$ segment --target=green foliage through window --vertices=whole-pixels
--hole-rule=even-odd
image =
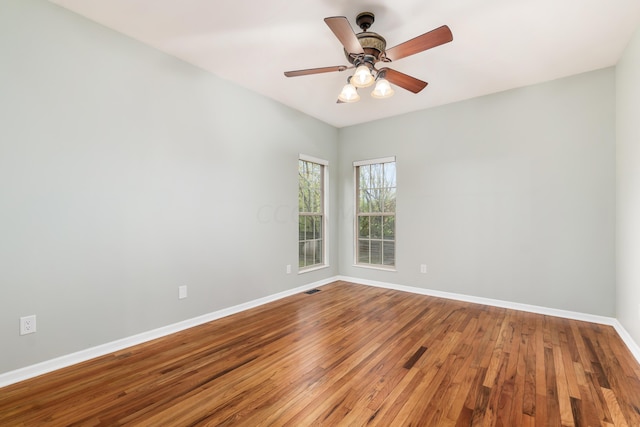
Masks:
[[[356,166],[356,175],[358,184],[357,195],[357,232],[356,259],[358,264],[368,264],[386,266],[395,266],[395,221],[396,199],[396,166],[395,161],[376,163]]]
[[[299,268],[303,269],[324,264],[324,170],[325,166],[311,161],[299,160],[299,198],[298,202],[299,208]]]

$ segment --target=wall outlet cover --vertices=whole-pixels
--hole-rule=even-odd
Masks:
[[[36,315],[32,315],[28,316],[25,316],[20,318],[20,335],[24,335],[34,333],[36,332]]]

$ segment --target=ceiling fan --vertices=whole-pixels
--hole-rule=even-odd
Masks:
[[[344,53],[351,66],[342,65],[284,72],[285,77],[292,77],[338,71],[339,72],[355,68],[354,75],[349,77],[343,89],[338,98],[338,103],[358,101],[360,98],[356,89],[377,84],[371,95],[375,98],[387,98],[394,94],[389,82],[414,93],[418,93],[427,86],[426,82],[387,67],[376,68],[376,64],[380,62],[387,63],[415,54],[452,41],[453,37],[449,27],[445,25],[386,50],[386,40],[378,34],[368,30],[376,18],[372,12],[363,12],[356,16],[356,23],[363,30],[356,35],[346,17],[341,16],[324,18],[326,23],[344,47]]]

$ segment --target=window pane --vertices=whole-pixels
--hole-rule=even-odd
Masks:
[[[301,179],[300,183],[300,187],[298,191],[298,212],[309,212],[309,187],[304,184]]]
[[[382,212],[381,205],[381,190],[379,189],[373,189],[375,190],[370,190],[371,195],[371,199],[370,203],[371,207],[371,212]]]
[[[315,251],[315,242],[311,241],[305,243],[305,257],[306,261],[305,262],[306,266],[309,266],[314,265]]]
[[[374,217],[370,217],[371,224],[370,229],[371,227],[371,238],[376,239],[382,239],[382,235],[383,217],[381,216],[372,216]]]
[[[360,200],[359,201],[359,212],[363,213],[367,213],[371,211],[371,203],[372,197],[371,190],[365,189],[361,189],[359,193]]]
[[[312,189],[309,194],[310,201],[309,206],[310,204],[310,208],[309,212],[318,213],[322,212],[321,211],[321,193],[319,189]]]
[[[395,188],[386,188],[381,191],[381,201],[383,205],[383,212],[395,212],[396,206],[396,192]]]
[[[370,188],[380,188],[384,186],[383,175],[383,164],[373,164],[369,166],[371,167]]]
[[[395,216],[385,216],[383,220],[383,238],[386,240],[394,240],[395,236]]]
[[[395,242],[384,241],[383,244],[383,264],[386,265],[395,265]]]
[[[313,193],[313,197],[314,197],[313,201],[314,213],[321,213],[322,211],[322,202],[321,191],[318,187],[318,190]]]
[[[313,191],[309,188],[307,192],[305,194],[305,203],[304,207],[305,211],[304,212],[310,213],[314,212],[315,209],[314,204],[314,196]]]
[[[309,213],[314,211],[313,200],[313,196],[311,190],[306,190],[303,196],[303,208],[302,212]]]
[[[369,188],[370,186],[370,166],[368,165],[364,165],[366,166],[362,166],[358,167],[359,183],[360,188]]]
[[[322,257],[323,253],[322,248],[322,244],[323,244],[322,240],[317,240],[315,243],[315,255],[314,264],[321,264],[323,261]]]
[[[299,212],[311,212],[322,213],[322,185],[323,173],[321,165],[300,160],[299,163]]]
[[[322,233],[322,217],[320,216],[315,216],[314,227],[314,239],[322,239],[323,234]]]
[[[305,229],[306,231],[306,235],[305,240],[310,240],[314,239],[314,216],[307,216],[306,219],[306,225]]]
[[[369,253],[369,240],[364,240],[360,239],[358,243],[359,248],[358,252],[359,254],[358,258],[358,262],[364,263],[368,263],[370,262]]]
[[[300,214],[299,219],[299,241],[305,240],[306,238],[305,226],[306,222],[306,217]]]
[[[370,238],[370,217],[368,216],[362,216],[358,218],[359,224],[359,237],[364,238]]]
[[[298,202],[299,208],[299,212],[305,212],[306,201],[305,200],[305,188],[302,182],[302,177],[301,180],[299,188],[299,198]]]
[[[307,162],[312,165],[311,168],[311,174],[315,187],[319,187],[320,183],[321,173],[321,165],[314,163]]]
[[[386,163],[384,164],[384,168],[385,186],[388,187],[396,187],[396,166],[395,162],[390,162],[392,163]]]
[[[309,180],[308,171],[308,163],[301,160],[299,162],[299,212],[306,212],[308,205]]]
[[[299,242],[299,267],[304,267],[305,265],[305,248],[307,243],[305,242]]]
[[[370,244],[370,250],[371,264],[382,264],[382,241],[372,240]]]

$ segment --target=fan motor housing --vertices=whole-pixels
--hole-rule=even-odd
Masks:
[[[369,32],[365,31],[355,35],[363,48],[365,57],[369,56],[375,58],[374,62],[379,60],[380,54],[384,52],[386,48],[386,41],[383,37],[378,34],[373,32]],[[345,49],[345,55],[348,61],[353,65],[356,59],[356,58],[351,55]]]

